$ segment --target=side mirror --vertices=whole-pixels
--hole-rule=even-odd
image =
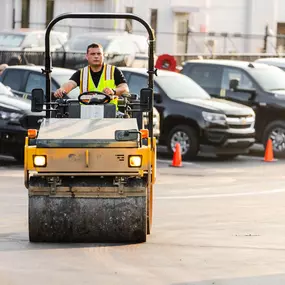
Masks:
[[[31,109],[32,112],[41,112],[43,111],[44,99],[44,93],[43,89],[36,88],[38,89],[33,89],[32,92]]]
[[[37,117],[37,120],[35,120],[35,116],[33,115],[25,115],[21,118],[20,119],[20,124],[23,128],[28,129],[39,129],[41,124],[41,122],[44,118],[44,115],[42,118],[41,116]]]
[[[138,133],[138,131],[134,129],[135,130],[116,130],[115,133],[115,140],[118,141],[134,141],[138,140],[139,131]]]
[[[234,90],[234,91],[238,89],[239,84],[239,80],[237,79],[231,79],[229,85],[230,90]]]
[[[156,103],[161,103],[162,101],[162,97],[160,93],[154,93],[154,99]]]
[[[152,98],[153,94],[153,90],[150,88],[142,88],[140,92],[140,100],[141,110],[144,111],[148,112],[152,110],[153,108],[153,102]]]
[[[233,90],[234,92],[249,93],[251,95],[250,98],[246,98],[246,99],[242,101],[254,100],[256,96],[256,89],[249,89],[239,88],[239,80],[237,79],[234,79],[230,80],[230,85],[229,83],[230,90]]]

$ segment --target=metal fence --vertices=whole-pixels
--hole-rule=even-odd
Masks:
[[[45,52],[27,52],[21,51],[17,52],[13,51],[0,51],[0,64],[5,63],[9,65],[45,65]],[[87,63],[84,52],[75,52],[77,53],[69,52],[51,52],[52,66],[55,67],[60,67],[72,69],[78,69],[84,67]],[[119,67],[122,66],[128,66],[128,63],[133,64],[132,60],[128,60],[129,55],[125,54],[119,54],[121,55],[109,56],[105,56],[105,62]],[[145,57],[145,64],[141,63],[141,65],[146,66],[147,64],[147,57]],[[140,58],[140,61],[143,61],[143,58]]]
[[[244,34],[240,33],[214,32],[192,32],[189,28],[186,33],[164,32],[160,31],[154,31],[156,35],[157,39],[156,43],[158,52],[167,53],[169,46],[165,43],[176,43],[176,53],[191,54],[195,53],[200,54],[227,54],[260,53],[264,52],[273,53],[282,53],[285,48],[285,35],[270,35],[268,27],[265,27],[264,34]],[[69,37],[84,33],[100,31],[113,32],[111,31],[123,32],[127,29],[123,29],[111,27],[104,22],[99,25],[93,25],[89,22],[86,22],[85,25],[78,25],[74,22],[71,24],[65,20],[60,24],[55,25],[56,30],[68,33]],[[30,22],[29,24],[30,28],[45,29],[45,23]],[[134,34],[138,34],[148,36],[145,30],[134,29],[129,27],[128,31]],[[20,21],[15,23],[19,25]]]
[[[272,52],[282,53],[285,48],[285,35],[273,35],[269,34],[266,28],[264,34],[252,34],[230,33],[222,32],[224,33],[208,32],[191,32],[190,30],[185,33],[166,32],[154,31],[157,38],[157,50],[163,50],[165,43],[170,42],[176,42],[176,44],[182,46],[182,53],[207,53],[211,54],[224,53],[258,53],[265,52],[274,53]],[[58,30],[63,31],[68,33],[70,38],[83,32],[91,32],[102,31],[111,32],[115,30],[112,28],[88,26],[57,25]],[[136,34],[148,36],[144,30],[134,30],[130,29],[129,32]],[[125,32],[125,29],[118,29],[117,27],[116,32]]]
[[[185,61],[193,59],[223,59],[234,60],[253,61],[259,58],[270,57],[285,57],[285,53],[277,55],[276,53],[263,53],[231,54],[227,53],[227,54],[222,53],[218,54],[202,53],[189,53],[187,54],[174,54],[177,64],[177,66],[181,66]],[[0,51],[0,64],[4,63],[8,63],[8,65],[24,65],[28,64],[37,65],[44,65],[45,61],[45,52],[24,52]],[[86,65],[85,54],[83,53],[71,53],[55,52],[51,54],[52,56],[52,66],[56,67],[60,67],[73,69],[77,69],[81,68]],[[126,66],[126,65],[123,59],[126,55],[122,55],[122,60],[116,62],[114,65],[119,66]],[[106,62],[113,63],[107,59]]]
[[[179,66],[184,60],[202,58],[235,59],[251,61],[261,57],[285,57],[285,35],[270,35],[266,30],[264,35],[219,33],[201,33],[188,31],[187,33],[182,34],[167,32],[156,32],[158,56],[162,53],[159,44],[166,42],[174,42],[179,43],[180,51],[172,54],[176,59]],[[8,63],[9,65],[18,64],[27,64],[44,65],[44,52],[13,52],[0,50],[0,63]],[[83,53],[74,53],[54,52],[52,55],[52,62],[54,67],[63,67],[75,69],[82,67],[86,63]],[[69,36],[80,33],[81,30],[90,31],[114,31],[114,29],[93,27],[64,25],[58,25],[59,30],[68,32]],[[144,31],[133,30],[132,33],[145,35]],[[167,53],[168,46],[165,44],[165,53]],[[116,29],[116,31],[125,31],[121,30]]]
[[[265,52],[278,54],[283,52],[285,45],[285,35],[266,35],[242,34],[214,33],[190,33],[187,35],[188,39],[188,45],[186,53],[190,53],[194,52],[199,53],[207,53],[211,54],[224,53],[261,53]]]

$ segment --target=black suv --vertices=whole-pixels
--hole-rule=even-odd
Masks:
[[[249,147],[255,142],[255,132],[254,128],[255,116],[254,112],[251,108],[235,103],[220,99],[212,99],[201,87],[188,77],[178,73],[161,70],[158,70],[158,76],[155,76],[154,90],[155,100],[155,107],[160,114],[160,133],[159,144],[167,146],[170,153],[174,152],[177,141],[181,144],[181,151],[184,158],[193,158],[198,154],[199,150],[203,151],[207,150],[213,152],[219,156],[231,157],[248,152]],[[147,70],[142,68],[134,68],[120,67],[127,80],[131,92],[139,94],[141,89],[147,86]]]
[[[25,138],[27,134],[27,129],[22,127],[21,122],[28,114],[29,117],[29,123],[32,125],[36,125],[38,120],[44,116],[44,112],[40,113],[32,113],[30,109],[31,109],[31,101],[23,99],[13,95],[1,82],[0,85],[0,154],[8,155],[12,155],[18,160],[22,162],[24,157],[24,148]]]
[[[181,73],[187,75],[196,82],[209,93],[212,97],[221,98],[231,101],[237,102],[252,107],[256,114],[256,122],[255,126],[256,134],[256,141],[265,145],[270,137],[272,139],[274,152],[276,156],[285,156],[285,72],[276,67],[254,62],[249,62],[230,60],[192,60],[186,62]]]

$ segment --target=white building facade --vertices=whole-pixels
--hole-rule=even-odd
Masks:
[[[237,1],[219,0],[113,0],[1,0],[3,15],[0,25],[0,30],[24,27],[44,29],[51,18],[63,13],[72,12],[131,12],[141,17],[155,28],[157,42],[156,47],[157,54],[167,53],[171,54],[200,53],[258,53],[263,51],[265,28],[268,24],[269,30],[274,36],[278,33],[285,33],[285,0],[241,0]],[[106,29],[115,29],[126,30],[126,20],[98,20],[66,19],[55,25],[55,30],[67,31],[71,35],[90,31]],[[127,23],[127,28],[134,33],[147,34],[140,23],[133,21]],[[268,37],[267,52],[275,52],[277,42],[275,37]],[[279,49],[285,44],[285,43],[278,41]],[[216,35],[208,35],[213,31]]]

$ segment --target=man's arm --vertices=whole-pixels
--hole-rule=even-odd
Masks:
[[[60,88],[55,91],[54,96],[54,97],[59,98],[63,97],[63,93],[65,93],[67,94],[79,85],[80,83],[80,71],[76,71],[71,77],[68,82],[64,83]],[[78,83],[79,81],[79,84]]]
[[[70,91],[77,87],[77,85],[75,81],[69,80],[69,81],[63,84],[62,85],[60,88],[55,91],[54,96],[54,97],[59,98],[63,97],[64,93],[68,94]]]
[[[114,94],[119,96],[126,93],[129,93],[129,88],[127,84],[128,83],[122,83],[118,85],[115,89],[116,94]]]

